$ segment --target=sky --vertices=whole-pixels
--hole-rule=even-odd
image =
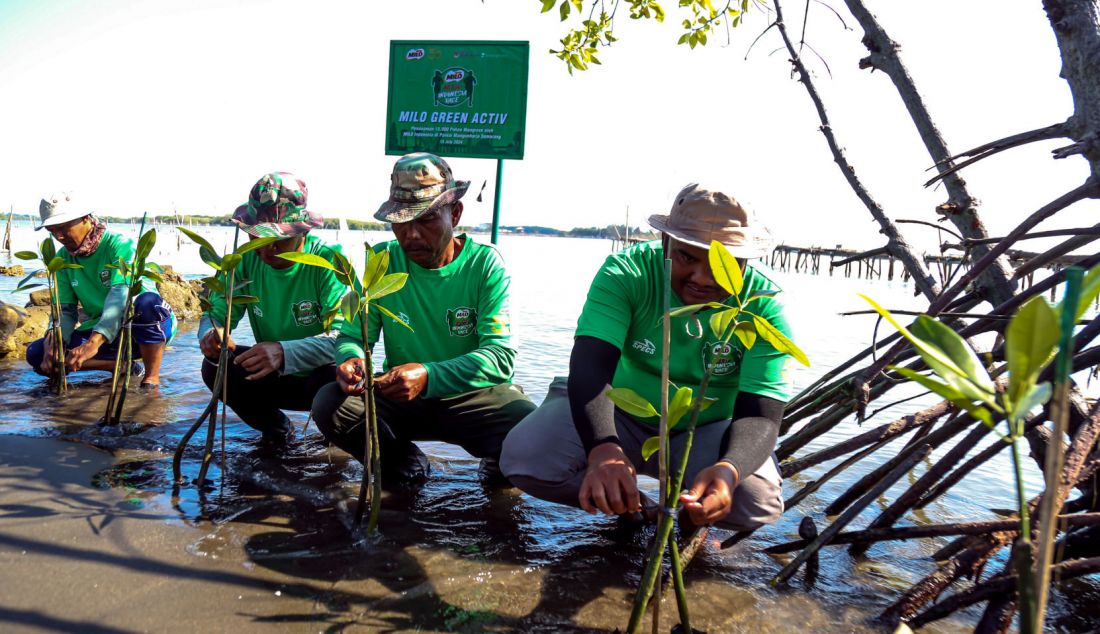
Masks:
[[[503,163],[502,224],[566,228],[629,222],[638,226],[652,213],[667,213],[676,192],[690,181],[727,192],[750,206],[780,242],[802,246],[878,247],[884,240],[832,161],[806,90],[792,78],[787,55],[774,28],[750,49],[773,16],[754,8],[740,28],[711,36],[708,47],[678,46],[680,10],[669,0],[665,24],[617,18],[615,46],[599,55],[603,65],[571,76],[550,53],[568,28],[536,0],[462,0],[282,1],[0,0],[0,206],[34,214],[43,195],[68,190],[91,211],[113,215],[180,213],[227,214],[244,201],[254,181],[269,170],[293,171],[310,186],[310,207],[328,216],[368,219],[386,198],[394,157],[384,153],[388,44],[391,39],[529,40],[531,47],[525,158]],[[1066,119],[1073,112],[1070,90],[1058,76],[1060,61],[1054,37],[1038,0],[903,1],[865,0],[895,41],[948,145],[954,151]],[[947,199],[943,190],[923,188],[931,161],[887,76],[858,69],[861,31],[839,0],[832,2],[850,29],[820,2],[811,1],[805,39],[822,58],[806,53],[837,135],[864,184],[892,217],[935,221],[934,207]],[[1005,152],[963,172],[992,235],[1002,235],[1035,209],[1081,183],[1089,175],[1084,159],[1052,160],[1050,151],[1069,142],[1048,141]],[[496,160],[453,159],[456,177],[488,184],[482,204],[467,195],[463,225],[491,221]],[[1062,213],[1042,228],[1092,226],[1100,208],[1090,201]],[[919,249],[935,250],[937,230],[909,225],[902,230]],[[804,3],[788,1],[783,6],[792,33],[800,33]]]

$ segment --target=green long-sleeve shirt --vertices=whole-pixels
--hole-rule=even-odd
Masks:
[[[377,254],[388,249],[390,260],[388,273],[404,272],[409,274],[405,288],[376,302],[408,322],[413,333],[375,309],[368,313],[368,343],[373,346],[384,332],[385,369],[407,363],[421,363],[429,374],[424,398],[437,398],[494,386],[511,381],[516,353],[509,313],[509,278],[501,257],[494,247],[478,243],[462,234],[463,248],[453,262],[438,269],[426,269],[409,260],[395,240],[377,245],[373,249]],[[342,324],[337,342],[336,363],[365,356],[359,319]]]
[[[335,331],[342,319],[338,314],[330,331],[323,329],[322,317],[325,313],[339,305],[346,289],[331,270],[297,263],[287,269],[276,269],[265,263],[254,250],[243,255],[236,276],[236,281],[250,280],[249,284],[235,293],[258,296],[259,302],[234,307],[231,324],[234,329],[247,311],[256,342],[280,342],[284,352],[284,366],[281,373],[285,375],[306,373],[315,368],[333,362]],[[225,318],[225,295],[211,292],[212,312],[203,315],[198,333],[200,340],[216,324],[221,325]],[[340,247],[328,244],[316,237],[308,234],[301,251],[317,255],[335,264],[333,252]]]

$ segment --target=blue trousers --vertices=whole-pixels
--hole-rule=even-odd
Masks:
[[[135,357],[140,357],[140,344],[168,343],[174,335],[176,319],[170,306],[156,292],[145,292],[135,297],[133,302],[134,314],[132,325],[132,349]],[[26,359],[36,373],[43,374],[40,368],[45,353],[44,340],[38,339],[30,344],[27,350]],[[115,360],[118,352],[118,336],[116,339],[102,346],[94,358],[98,360]],[[83,344],[89,339],[93,330],[74,330],[66,344],[66,350],[70,350]]]

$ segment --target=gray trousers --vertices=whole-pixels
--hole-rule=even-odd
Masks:
[[[500,462],[502,472],[513,484],[532,496],[557,503],[579,507],[579,492],[586,473],[587,455],[573,424],[564,377],[554,378],[543,404],[513,428],[505,440]],[[732,510],[715,525],[732,530],[750,530],[776,521],[783,512],[781,479],[774,456],[754,473],[744,476],[733,493]],[[639,473],[656,478],[659,470],[657,454],[643,462],[641,448],[646,439],[657,434],[656,428],[639,423],[616,409],[616,427],[620,443],[626,455]],[[696,428],[684,480],[685,489],[690,487],[699,471],[716,463],[722,452],[721,442],[729,424],[713,423]],[[674,465],[678,463],[686,442],[686,433],[672,434],[670,442]]]

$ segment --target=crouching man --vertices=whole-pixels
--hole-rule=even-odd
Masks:
[[[662,355],[662,295],[664,258],[672,259],[672,307],[726,301],[730,297],[714,279],[709,266],[708,249],[712,239],[721,242],[741,263],[745,275],[741,300],[756,292],[779,290],[762,267],[747,260],[765,255],[770,247],[767,231],[753,225],[746,210],[729,195],[690,185],[678,193],[670,214],[650,216],[649,223],[663,235],[661,240],[640,244],[609,256],[592,283],[576,330],[568,379],[556,379],[541,407],[508,434],[501,463],[504,474],[518,487],[538,498],[613,515],[642,511],[642,499],[635,479],[638,472],[657,478],[658,455],[642,460],[643,443],[658,433],[657,419],[638,419],[616,408],[604,392],[611,386],[632,389],[651,403],[660,403]],[[713,524],[741,531],[774,522],[783,511],[780,479],[773,453],[789,387],[783,373],[787,357],[759,337],[748,351],[735,336],[727,345],[717,341],[707,326],[711,308],[692,318],[676,318],[672,326],[669,365],[671,383],[698,389],[713,352],[719,353],[706,396],[719,399],[700,415],[683,482],[692,488],[680,498],[691,521],[698,525]],[[754,310],[787,335],[789,331],[778,301],[768,298],[753,302]],[[672,465],[678,465],[685,446],[686,433],[671,432]]]
[[[368,342],[363,342],[359,321],[344,322],[337,343],[337,381],[320,390],[313,404],[313,417],[327,439],[362,462],[364,447],[362,381],[366,374],[364,346],[373,346],[382,334],[385,352],[385,373],[375,379],[383,481],[412,483],[428,477],[428,460],[413,441],[436,440],[458,445],[481,461],[480,473],[490,483],[501,483],[498,461],[505,435],[535,407],[519,387],[511,383],[516,349],[512,336],[508,302],[510,278],[496,249],[454,232],[463,212],[462,198],[470,181],[456,181],[446,161],[432,154],[416,153],[399,158],[391,176],[391,195],[374,217],[391,224],[396,240],[374,246],[374,253],[389,252],[389,273],[407,272],[407,283],[400,291],[380,298],[378,304],[408,323],[412,331],[374,308],[368,314]]]
[[[67,371],[96,370],[113,372],[118,352],[117,339],[125,319],[124,311],[128,292],[127,280],[117,268],[119,259],[131,265],[135,252],[134,242],[110,230],[90,213],[76,206],[69,194],[57,194],[40,202],[41,223],[35,229],[45,228],[63,247],[57,253],[66,263],[81,265],[75,269],[63,269],[57,273],[57,292],[61,310],[60,323]],[[144,374],[140,386],[140,390],[157,392],[160,381],[159,373],[165,347],[174,335],[176,322],[172,309],[161,297],[152,281],[142,278],[142,292],[134,297],[131,327],[133,353],[144,362]],[[55,356],[52,330],[48,330],[45,337],[31,343],[27,351],[27,361],[37,373],[49,376],[54,373]],[[88,318],[78,322],[81,308]],[[133,374],[140,374],[141,368],[135,366]]]

